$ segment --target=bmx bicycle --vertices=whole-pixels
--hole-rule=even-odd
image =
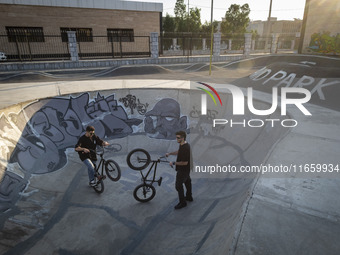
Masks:
[[[127,156],[127,163],[130,168],[134,170],[139,170],[141,174],[142,178],[142,184],[138,185],[134,190],[133,195],[136,200],[140,202],[147,202],[151,200],[155,197],[156,193],[156,189],[153,185],[153,183],[157,182],[160,187],[162,182],[162,177],[156,180],[156,175],[157,167],[158,163],[165,162],[169,162],[164,155],[155,160],[151,160],[150,154],[146,150],[138,148],[129,152]],[[145,175],[140,171],[146,169],[150,163],[152,163],[149,169]],[[152,175],[152,179],[148,179],[149,175]],[[151,173],[153,169],[153,174]]]
[[[106,179],[106,175],[104,175],[104,168],[106,173],[110,180],[115,181],[115,182],[119,180],[121,176],[121,171],[119,166],[114,160],[110,159],[106,160],[104,157],[105,150],[114,150],[114,149],[111,144],[110,146],[104,147],[100,147],[103,149],[98,152],[93,150],[89,150],[97,154],[100,158],[99,165],[95,162],[93,162],[95,166],[95,181],[96,185],[91,187],[98,193],[102,193],[104,190],[104,184],[103,180]]]

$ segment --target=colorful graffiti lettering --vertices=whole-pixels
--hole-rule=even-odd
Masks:
[[[309,46],[309,48],[313,50],[315,52],[323,53],[324,54],[340,54],[340,34],[333,36],[330,35],[330,32],[324,32],[322,33],[315,33],[311,36],[311,40]]]

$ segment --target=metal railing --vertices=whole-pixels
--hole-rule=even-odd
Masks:
[[[165,33],[159,37],[159,52],[160,56],[177,56],[208,55],[210,54],[211,38],[210,34],[203,34],[181,33]]]
[[[220,53],[223,54],[242,54],[244,50],[245,44],[245,39],[244,34],[235,34],[237,35],[232,35],[222,36],[221,39],[221,49]]]
[[[7,57],[7,61],[18,61],[63,60],[70,60],[69,44],[62,35],[37,35],[40,37],[36,39],[34,34],[26,35],[28,34],[17,34],[8,36],[6,33],[0,33],[0,52],[4,52]],[[92,36],[90,41],[77,41],[78,54],[80,59],[95,59],[135,57],[151,57],[150,44],[150,36],[135,36],[131,37],[130,41],[126,41],[124,37],[115,37],[114,40],[106,35],[104,36]]]
[[[150,44],[150,36],[133,36],[131,41],[124,40],[125,37],[115,37],[114,40],[110,37],[106,36],[93,36],[93,42],[78,42],[78,52],[80,59],[114,58],[135,57],[151,57]]]
[[[280,34],[278,38],[277,45],[278,51],[297,50],[298,48],[300,38],[297,37],[293,34]]]
[[[45,60],[66,60],[70,58],[68,47],[68,43],[64,42],[63,43],[60,35],[45,35],[43,41],[38,41],[33,38],[26,35],[20,34],[13,36],[13,34],[10,38],[5,34],[0,34],[0,51],[5,53],[8,61],[22,61]]]
[[[205,34],[195,34],[185,33],[181,34],[177,33],[166,33],[159,37],[159,52],[160,56],[181,56],[204,55],[210,55],[211,41],[211,35]],[[278,37],[277,41],[273,41],[274,39],[272,35],[266,37],[254,36],[252,39],[250,53],[270,53],[274,45],[276,46],[276,51],[292,52],[298,48],[299,38],[295,38],[295,34],[283,34]],[[243,54],[245,47],[245,34],[230,34],[228,35],[222,35],[220,43],[220,55],[229,54]]]
[[[4,52],[7,57],[7,61],[28,61],[51,60],[70,60],[70,51],[68,41],[64,34],[51,34],[35,33],[25,34],[13,33],[9,35],[5,32],[0,34],[0,52]],[[151,57],[150,40],[150,35],[132,35],[126,36],[94,35],[90,34],[86,34],[86,40],[84,40],[85,36],[81,37],[77,36],[77,47],[79,59],[101,59]],[[211,34],[177,33],[163,33],[159,38],[159,56],[187,56],[210,55],[211,41]],[[273,45],[273,36],[265,37],[253,36],[250,52],[257,53],[270,53],[274,45],[277,52],[283,51],[287,52],[296,50],[298,43],[298,39],[292,34],[282,34],[277,39]],[[244,34],[232,34],[228,35],[222,35],[220,43],[220,55],[229,54],[240,54],[244,53],[245,43],[245,38]]]

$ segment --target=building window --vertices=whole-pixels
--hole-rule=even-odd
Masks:
[[[9,42],[45,42],[44,37],[43,28],[41,27],[6,27],[7,34]]]
[[[63,42],[68,42],[68,38],[67,31],[74,31],[76,32],[76,36],[77,42],[93,42],[93,39],[92,28],[60,28],[62,39]]]
[[[133,29],[107,29],[107,34],[109,43],[110,42],[134,42],[134,33]]]

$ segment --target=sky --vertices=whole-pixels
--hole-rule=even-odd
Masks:
[[[267,20],[269,14],[269,10],[270,0],[213,0],[213,19],[219,21],[224,17],[226,12],[230,6],[230,5],[235,4],[242,5],[248,3],[251,11],[249,16],[251,20]],[[292,20],[295,18],[303,19],[304,8],[306,0],[272,0],[272,10],[271,17],[277,17],[278,20]],[[186,8],[188,8],[188,1],[189,1],[189,8],[196,7],[201,9],[201,20],[203,24],[206,21],[210,22],[211,18],[211,0],[188,0],[184,0],[185,5],[186,3]],[[176,0],[133,0],[131,1],[152,2],[163,3],[163,17],[167,13],[174,17],[174,9]]]

